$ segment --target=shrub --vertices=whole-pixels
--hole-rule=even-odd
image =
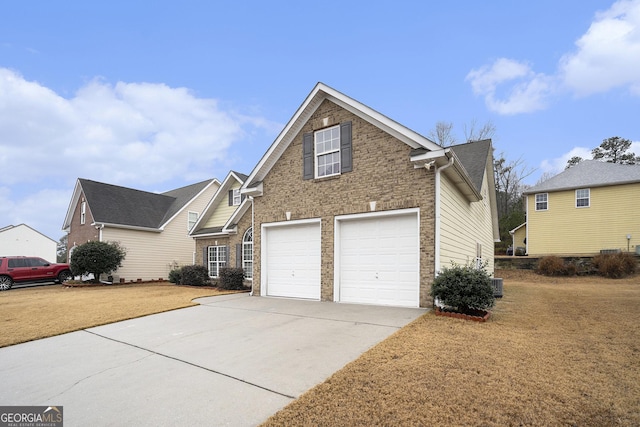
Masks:
[[[197,265],[190,265],[182,267],[180,272],[181,276],[180,284],[185,285],[199,286],[203,286],[209,284],[209,277],[207,268],[203,266]]]
[[[245,274],[243,268],[222,268],[220,271],[220,275],[218,285],[219,288],[229,290],[239,290],[244,288],[244,282]]]
[[[637,266],[637,261],[633,255],[626,253],[617,253],[615,254],[601,254],[594,257],[592,262],[598,273],[598,274],[608,278],[621,278],[635,273]]]
[[[462,266],[454,264],[452,268],[444,268],[442,272],[437,276],[432,285],[431,294],[434,299],[436,298],[445,305],[463,313],[474,314],[473,312],[477,310],[485,311],[494,306],[495,302],[494,291],[491,278],[485,269],[477,269],[471,266]]]
[[[555,256],[547,256],[540,259],[536,267],[536,272],[543,275],[550,276],[566,276],[571,274],[569,273],[575,274],[575,265],[573,269],[569,269],[562,258]]]
[[[108,242],[90,241],[76,247],[72,253],[70,261],[70,267],[74,276],[93,274],[94,280],[97,283],[101,274],[109,274],[121,266],[127,252],[116,242]]]
[[[182,276],[182,269],[180,268],[173,268],[169,273],[169,274],[168,278],[169,282],[176,284],[180,284]]]

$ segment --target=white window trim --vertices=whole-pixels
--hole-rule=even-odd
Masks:
[[[246,230],[243,236],[242,243],[242,254],[241,252],[242,260],[242,267],[245,272],[245,279],[252,282],[253,268],[253,233],[252,226]],[[247,259],[245,250],[246,251],[248,246],[251,246],[251,255],[252,253],[251,259]],[[249,233],[251,234],[251,240],[249,241],[246,240]],[[251,267],[250,269],[246,267],[250,262]]]
[[[341,159],[341,134],[340,125],[337,125],[318,130],[314,132],[314,142],[313,140],[314,148],[314,175],[315,179],[341,175]],[[338,153],[339,161],[339,172],[325,175],[318,175],[318,160],[320,156],[329,155],[327,154]],[[338,128],[338,147],[339,148],[321,152],[320,153],[317,147],[317,135],[320,133],[332,130]]]
[[[549,198],[548,194],[550,193],[538,193],[534,195],[535,212],[536,211],[545,211],[549,210]],[[538,195],[546,195],[546,199],[545,204],[546,202],[546,208],[544,209],[539,209],[538,207],[538,203],[539,203],[537,199]]]
[[[582,188],[580,189],[576,189],[575,192],[575,207],[579,209],[584,208],[589,208],[590,206],[590,188]],[[587,197],[578,197],[578,192],[580,191],[586,191],[587,193]],[[581,206],[578,205],[578,200],[584,200],[586,199],[587,201],[587,205]]]
[[[199,217],[199,213],[194,211],[188,211],[187,218],[187,228],[190,232],[197,222]],[[195,219],[193,222],[191,219],[191,215],[194,214],[195,214]]]
[[[82,225],[84,225],[86,222],[86,203],[84,200],[81,204],[80,223]]]
[[[208,272],[210,277],[215,278],[219,277],[220,269],[226,267],[228,258],[227,247],[223,245],[218,245],[216,246],[209,246],[207,250],[207,266]],[[217,252],[217,261],[211,261],[211,253],[213,249]],[[222,261],[219,260],[219,251],[224,248],[224,260]],[[211,267],[213,263],[216,267],[216,275],[212,275],[212,269]]]
[[[233,192],[232,206],[239,206],[241,203],[242,199],[239,187],[238,189],[234,189],[232,190]]]

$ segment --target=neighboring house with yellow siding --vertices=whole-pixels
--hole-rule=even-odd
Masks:
[[[163,193],[154,193],[78,178],[62,229],[68,233],[69,257],[77,246],[90,241],[119,242],[126,250],[126,256],[122,266],[113,274],[114,280],[121,279],[127,281],[140,279],[144,280],[168,278],[169,271],[177,266],[193,265],[195,257],[195,242],[188,234],[221,184],[217,179],[211,179]]]
[[[640,251],[640,165],[626,165],[590,160],[585,160],[544,182],[525,191],[527,220],[526,227],[526,242],[527,254],[531,256],[554,255],[595,255],[604,250],[617,250],[633,252]]]

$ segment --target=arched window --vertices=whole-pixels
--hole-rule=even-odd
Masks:
[[[246,279],[251,280],[253,272],[253,234],[251,226],[246,231],[243,237],[242,244],[242,267],[244,270]]]

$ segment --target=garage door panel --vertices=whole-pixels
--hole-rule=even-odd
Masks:
[[[266,290],[267,295],[274,296],[316,299],[320,299],[320,226],[318,222],[308,224],[297,224],[267,228]]]
[[[339,300],[344,302],[419,307],[419,232],[417,212],[407,214],[395,215],[368,218],[348,219],[339,221]]]

